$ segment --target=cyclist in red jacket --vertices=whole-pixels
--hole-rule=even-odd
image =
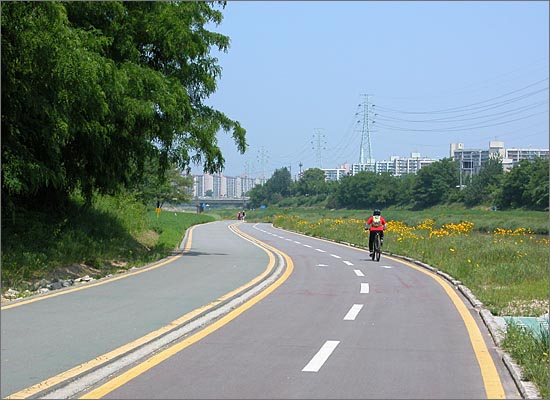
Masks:
[[[369,239],[369,251],[372,258],[373,250],[374,238],[376,231],[380,232],[381,242],[383,245],[384,231],[386,228],[386,223],[385,219],[381,216],[381,212],[379,209],[375,209],[372,216],[368,219],[365,226],[365,230],[370,230]]]

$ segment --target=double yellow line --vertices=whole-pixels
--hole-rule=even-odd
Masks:
[[[255,297],[209,327],[191,336],[183,342],[179,343],[180,348],[182,343],[188,343],[183,347],[170,355],[170,351],[176,347],[171,347],[154,357],[155,360],[164,355],[165,359],[214,331],[252,306],[270,293],[287,279],[294,268],[291,259],[286,255],[266,244],[260,242],[232,226],[228,226],[230,230],[263,250],[268,255],[269,259],[266,269],[258,276],[244,285],[232,291],[212,302],[204,306],[194,310],[171,322],[165,326],[116,349],[77,366],[71,369],[6,397],[8,399],[25,399],[47,390],[51,389],[60,384],[99,367],[164,335],[176,328],[211,310],[266,278],[272,271],[276,265],[274,253],[280,253],[285,260],[287,267],[282,276],[272,285]],[[180,254],[165,261],[129,274],[125,274],[115,278],[45,296],[40,297],[16,303],[5,308],[10,308],[85,289],[128,277],[160,267],[180,258],[184,254]],[[150,366],[123,382],[121,377],[127,377],[128,373],[135,372],[141,365],[129,371],[125,374],[87,394],[82,398],[99,398],[155,365],[161,363],[162,359],[151,366],[151,359],[144,364]],[[183,253],[189,252],[191,246],[194,226],[190,228]],[[228,319],[229,315],[233,316]]]
[[[289,256],[282,252],[239,231],[238,234],[260,247],[270,255],[270,260],[273,256],[264,249],[280,254],[284,259],[286,264],[286,268],[282,275],[271,285],[257,295],[212,324],[182,341],[172,346],[150,358],[131,369],[99,387],[85,394],[81,399],[94,399],[101,398],[169,358],[212,333],[225,325],[249,309],[271,293],[283,283],[290,276],[293,271],[293,263]]]

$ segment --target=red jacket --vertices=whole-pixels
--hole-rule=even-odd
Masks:
[[[370,225],[373,223],[373,216],[371,216],[367,221],[367,225],[369,225],[371,231],[383,231],[384,229],[384,225],[386,225],[386,223],[385,219],[381,216],[380,217],[381,226],[374,226]]]

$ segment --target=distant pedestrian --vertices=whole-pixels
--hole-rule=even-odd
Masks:
[[[246,214],[244,209],[241,214],[241,218],[244,222],[245,220],[245,218]]]
[[[241,221],[242,216],[240,211],[237,216],[239,221],[240,219]]]

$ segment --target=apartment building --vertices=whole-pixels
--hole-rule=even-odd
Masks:
[[[550,149],[522,149],[516,148],[506,149],[503,141],[491,141],[488,148],[482,149],[465,149],[463,143],[455,143],[450,145],[450,155],[453,160],[458,160],[461,173],[467,175],[478,174],[483,164],[492,157],[498,157],[502,160],[503,170],[508,171],[521,160],[526,159],[532,160],[536,157],[550,158]]]
[[[322,172],[323,170],[325,174],[325,181],[337,181],[341,179],[343,177],[350,174],[350,166],[348,163],[344,163],[336,168],[331,169],[329,168],[322,168]]]
[[[376,161],[376,173],[390,173],[395,176],[400,176],[410,174],[415,174],[423,167],[437,161],[436,159],[421,157],[420,153],[414,152],[408,157],[393,156],[388,160]]]
[[[550,149],[527,149],[511,148],[505,150],[506,158],[510,159],[514,163],[518,163],[520,160],[527,159],[531,160],[537,157],[545,158],[550,159]]]
[[[213,198],[240,198],[247,195],[250,190],[255,186],[259,184],[263,184],[268,180],[264,178],[250,178],[245,175],[238,177],[230,177],[219,174],[205,174],[201,175],[193,175],[193,189],[192,193],[194,197],[205,197],[210,190]]]

